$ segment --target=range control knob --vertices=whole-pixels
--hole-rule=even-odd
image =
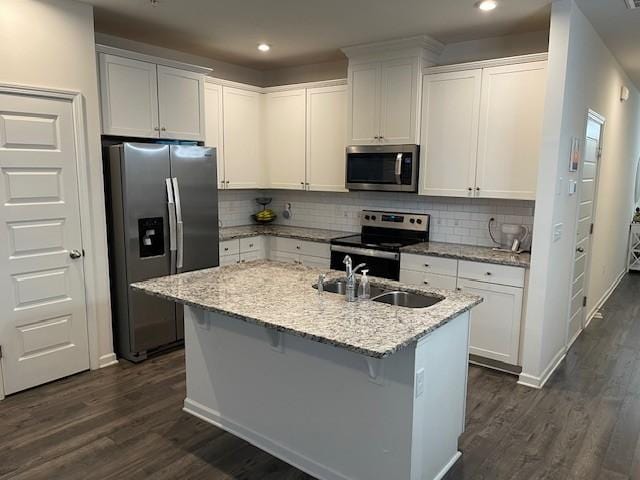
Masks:
[[[412,218],[409,220],[411,224],[414,224],[416,220],[413,218]]]
[[[370,220],[370,215],[365,215],[365,217],[363,217],[367,220]]]
[[[376,216],[374,215],[372,215],[371,218],[374,222],[376,220]]]
[[[422,219],[418,219],[415,221],[419,224],[422,224]]]

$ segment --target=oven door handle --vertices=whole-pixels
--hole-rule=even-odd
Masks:
[[[396,157],[395,170],[396,183],[399,185],[402,183],[401,177],[402,171],[402,159],[403,155],[402,153],[398,153]]]
[[[399,253],[364,248],[354,247],[348,247],[340,245],[331,245],[331,251],[335,252],[365,256],[369,257],[393,260],[398,261],[400,257]]]

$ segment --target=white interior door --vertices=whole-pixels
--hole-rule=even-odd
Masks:
[[[586,318],[586,298],[591,237],[591,226],[593,221],[597,183],[598,164],[600,157],[600,144],[603,124],[595,118],[588,118],[586,137],[580,170],[578,217],[576,232],[576,246],[573,271],[572,298],[570,308],[568,336],[570,343],[584,326]]]
[[[0,93],[0,214],[0,291],[4,293],[0,306],[0,340],[3,355],[1,359],[5,390],[8,394],[88,369],[89,361],[84,288],[84,280],[78,194],[76,155],[72,105],[70,101],[15,94]]]

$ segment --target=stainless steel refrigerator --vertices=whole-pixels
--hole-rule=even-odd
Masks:
[[[161,276],[217,266],[219,262],[218,199],[215,149],[190,145],[139,143],[123,143],[108,147],[105,155],[107,183],[111,280],[116,350],[119,356],[138,362],[145,359],[150,352],[180,343],[183,339],[183,307],[168,301],[132,291],[129,287],[131,283]]]

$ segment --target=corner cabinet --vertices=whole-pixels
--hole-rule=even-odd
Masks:
[[[546,60],[466,70],[453,67],[437,67],[430,70],[438,72],[444,68],[455,68],[452,72],[435,73],[424,75],[422,99],[421,167],[419,193],[423,195],[534,200],[537,186],[537,171],[542,139],[542,126],[546,84]]]
[[[349,64],[349,80],[347,137],[350,145],[390,144],[418,144],[419,117],[419,91],[421,60],[417,57],[409,57],[376,62]]]
[[[134,59],[103,53],[99,53],[100,90],[102,113],[102,134],[132,137],[174,139],[200,141],[204,139],[204,75],[197,73]]]

